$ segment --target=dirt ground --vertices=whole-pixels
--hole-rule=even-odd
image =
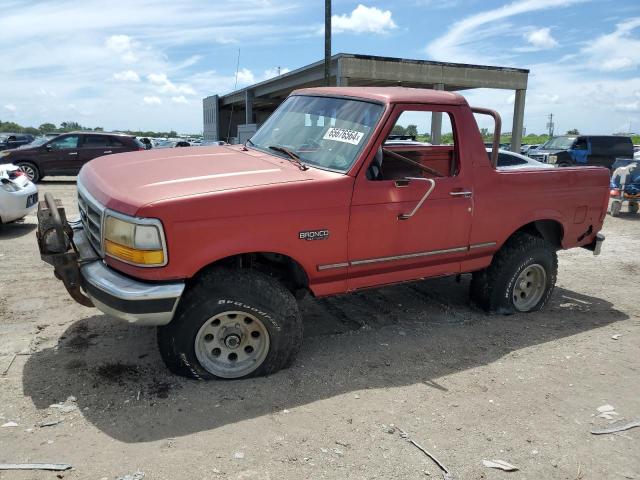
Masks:
[[[324,300],[304,299],[305,342],[295,366],[268,378],[205,383],[178,378],[166,372],[156,349],[154,329],[131,326],[74,303],[38,255],[35,239],[35,215],[0,230],[0,425],[15,421],[17,426],[0,427],[0,463],[48,462],[73,464],[73,469],[58,475],[54,472],[0,472],[0,479],[114,479],[144,471],[144,479],[410,479],[443,478],[439,468],[398,430],[438,457],[457,479],[640,479],[640,428],[609,435],[592,435],[589,431],[616,421],[640,418],[640,254],[640,215],[623,214],[620,218],[607,218],[604,232],[607,236],[601,257],[584,250],[561,252],[558,286],[546,311],[530,315],[488,316],[468,304],[468,278],[431,280]],[[58,180],[42,182],[40,192],[53,192],[75,214],[75,182]],[[520,468],[510,473],[483,467],[482,459],[501,459]],[[616,408],[611,420],[598,417],[598,407],[609,404]]]

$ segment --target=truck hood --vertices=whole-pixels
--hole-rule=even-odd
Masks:
[[[82,168],[78,183],[91,195],[104,206],[123,213],[133,215],[143,206],[174,198],[283,183],[303,181],[312,179],[287,160],[254,150],[245,150],[240,146],[215,146],[171,149],[161,149],[110,155],[94,159]]]

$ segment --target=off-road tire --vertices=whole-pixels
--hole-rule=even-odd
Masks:
[[[38,183],[42,178],[41,173],[38,167],[31,162],[25,161],[23,162],[16,162],[16,166],[23,170],[31,182]],[[31,174],[27,174],[27,171],[32,172]]]
[[[215,315],[232,310],[248,313],[261,321],[269,335],[269,345],[267,354],[260,366],[248,374],[237,378],[244,378],[270,375],[293,364],[302,343],[303,330],[300,312],[295,298],[280,282],[266,274],[252,270],[219,268],[204,274],[186,290],[181,299],[173,320],[167,325],[158,328],[158,343],[161,356],[166,366],[175,374],[200,380],[223,379],[205,369],[196,356],[195,341],[200,328]]]
[[[610,210],[610,215],[613,217],[618,217],[620,214],[621,209],[622,205],[622,202],[616,200],[612,202]]]
[[[634,214],[638,213],[639,209],[639,204],[636,202],[630,202],[629,205],[628,209],[629,213]]]
[[[539,301],[528,310],[529,312],[541,310],[549,300],[555,286],[557,275],[557,260],[556,249],[553,245],[541,238],[530,234],[520,232],[513,235],[494,256],[492,263],[485,269],[473,273],[470,288],[470,299],[481,308],[489,313],[510,314],[516,313],[513,298],[515,283],[521,273],[530,266],[536,264],[541,266],[546,274],[546,279],[544,291]]]

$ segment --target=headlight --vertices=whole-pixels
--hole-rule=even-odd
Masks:
[[[12,181],[5,178],[2,178],[0,184],[0,188],[8,192],[16,192],[20,190],[20,187]]]
[[[116,217],[107,213],[104,223],[104,244],[105,254],[129,264],[140,266],[162,266],[167,263],[166,250],[160,221],[155,219],[139,219],[120,216]]]
[[[548,163],[551,164],[555,164],[557,161],[557,156],[555,155],[549,155],[547,158]]]

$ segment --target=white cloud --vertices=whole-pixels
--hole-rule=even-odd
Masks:
[[[309,41],[318,28],[317,20],[300,15],[307,6],[288,0],[216,0],[214,8],[202,8],[202,0],[184,0],[168,3],[164,0],[146,0],[139,2],[128,0],[110,0],[109,11],[127,11],[126,15],[109,15],[102,0],[83,0],[81,8],[73,1],[48,1],[8,0],[15,8],[4,8],[0,17],[0,45],[12,45],[2,50],[2,73],[0,77],[0,116],[10,117],[4,104],[11,103],[19,107],[14,118],[22,125],[38,125],[45,122],[59,123],[86,115],[82,120],[86,126],[96,125],[115,130],[140,128],[158,130],[176,129],[194,133],[202,128],[202,111],[194,97],[231,91],[235,80],[235,49],[223,46],[237,39],[243,42],[243,59],[245,48],[267,55],[277,55],[278,48],[302,38]],[[113,72],[136,71],[142,81],[123,85],[113,79]],[[147,82],[147,73],[166,73],[171,84],[163,87]],[[142,108],[144,95],[159,97],[163,104]],[[189,108],[178,108],[170,99],[184,95],[189,101]],[[256,60],[258,78],[266,66],[277,64],[275,58],[262,66],[262,59]],[[216,64],[217,73],[211,74],[204,60]]]
[[[289,68],[283,67],[277,67],[275,68],[270,68],[265,70],[264,72],[263,79],[268,79],[273,78],[279,75],[283,75],[289,72],[290,70]]]
[[[524,34],[524,39],[535,49],[540,50],[551,49],[559,45],[555,38],[551,35],[550,28],[541,28],[539,29],[530,31]]]
[[[360,33],[373,33],[384,34],[397,27],[392,18],[392,12],[389,10],[384,10],[374,7],[369,7],[359,4],[350,14],[336,15],[332,15],[332,31],[335,33],[347,32]]]
[[[140,82],[140,77],[136,72],[132,70],[127,70],[119,72],[113,74],[113,79],[117,81],[128,82]]]
[[[161,105],[162,103],[162,99],[156,96],[146,96],[143,98],[143,102],[148,105]]]
[[[246,68],[243,68],[238,71],[237,76],[237,80],[239,84],[252,84],[256,82],[255,76],[254,75],[252,71]]]
[[[636,38],[632,36],[633,32],[640,27],[640,16],[617,24],[614,32],[602,35],[598,37],[581,50],[582,56],[588,58],[587,63],[591,69],[603,71],[608,71],[629,70],[640,66],[640,39]]]
[[[128,35],[112,35],[105,40],[105,46],[108,51],[120,55],[121,60],[126,63],[133,63],[139,59],[138,55],[133,51],[138,48],[138,44]]]
[[[127,35],[112,35],[105,40],[105,46],[110,50],[116,53],[123,53],[128,51],[132,49],[133,45],[132,39]]]
[[[6,104],[5,106],[4,104],[4,109],[11,113],[15,113],[17,109],[17,107],[13,104]]]
[[[546,9],[565,7],[584,0],[518,0],[501,7],[481,12],[467,17],[457,22],[442,36],[435,39],[427,45],[426,52],[431,58],[449,61],[458,61],[479,63],[485,61],[479,56],[477,51],[470,50],[469,45],[477,41],[479,36],[485,38],[505,33],[505,29],[496,23],[518,15]]]
[[[195,91],[189,84],[175,84],[169,79],[165,73],[152,73],[147,76],[148,81],[156,86],[158,93],[195,95]]]
[[[171,97],[172,102],[180,104],[184,104],[188,103],[187,99],[185,96],[181,95],[179,96],[177,96]]]

